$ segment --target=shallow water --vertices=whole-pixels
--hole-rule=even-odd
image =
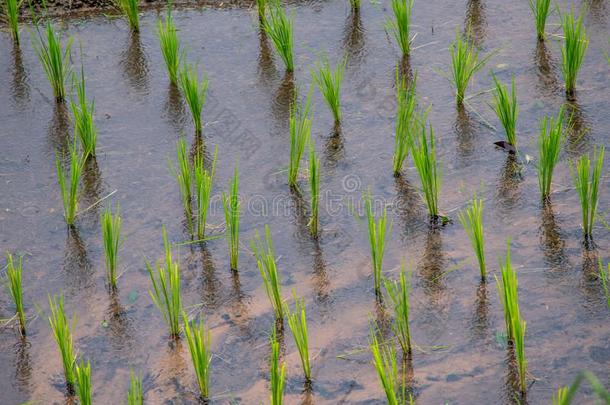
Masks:
[[[416,345],[408,381],[419,403],[510,403],[514,395],[503,339],[504,321],[494,282],[481,285],[471,246],[456,218],[475,191],[485,200],[487,257],[491,272],[497,273],[497,257],[505,253],[507,236],[512,237],[512,258],[519,275],[521,312],[527,323],[526,350],[530,375],[528,403],[547,403],[558,386],[570,383],[580,369],[592,370],[606,385],[610,380],[610,313],[595,273],[598,258],[607,263],[610,232],[598,224],[594,230],[597,249],[583,248],[578,200],[569,176],[568,159],[610,141],[610,117],[607,113],[610,73],[604,54],[609,49],[608,5],[602,1],[591,1],[586,21],[591,40],[579,81],[577,101],[568,106],[576,121],[557,167],[551,207],[541,207],[534,164],[525,164],[518,175],[514,161],[492,144],[504,136],[490,107],[491,69],[506,83],[515,74],[520,108],[518,135],[522,153],[536,156],[538,121],[564,104],[559,43],[555,37],[538,47],[527,1],[417,1],[412,15],[417,35],[409,67],[418,73],[418,92],[424,105],[432,105],[430,118],[436,132],[443,173],[442,210],[456,221],[441,229],[429,230],[424,204],[417,194],[418,177],[409,160],[404,177],[392,177],[395,67],[400,54],[383,29],[390,6],[364,3],[360,15],[351,14],[346,1],[295,3],[295,76],[287,78],[270,42],[258,33],[255,9],[178,9],[174,15],[190,61],[205,69],[211,83],[203,117],[207,159],[216,145],[219,153],[210,226],[213,233],[222,231],[220,192],[226,190],[238,159],[243,215],[239,274],[230,273],[225,238],[175,249],[182,265],[183,301],[194,313],[200,310],[213,334],[212,403],[259,403],[268,400],[268,335],[274,319],[254,260],[246,247],[255,230],[270,224],[287,299],[293,288],[307,303],[314,381],[312,392],[304,393],[299,358],[288,331],[282,346],[288,374],[287,403],[383,403],[383,394],[366,350],[370,319],[387,317],[375,304],[366,230],[358,217],[361,193],[370,187],[379,211],[386,205],[394,225],[384,264],[385,275],[396,277],[402,258],[413,264],[412,333]],[[78,217],[76,230],[66,230],[55,173],[55,154],[66,149],[72,132],[68,109],[56,106],[27,34],[24,30],[21,51],[14,48],[7,35],[0,36],[0,141],[3,145],[0,160],[0,249],[24,254],[25,305],[32,320],[25,343],[9,327],[0,331],[0,403],[66,403],[60,360],[46,321],[47,294],[65,293],[69,315],[76,315],[75,343],[79,353],[92,361],[94,401],[121,404],[127,392],[130,368],[144,375],[145,399],[150,403],[195,403],[196,383],[185,343],[170,344],[160,315],[148,296],[149,281],[143,261],[162,258],[161,225],[165,225],[173,243],[188,241],[178,188],[166,165],[181,134],[193,145],[192,123],[177,91],[169,85],[155,35],[155,10],[142,15],[142,33],[134,37],[123,21],[94,15],[60,22],[74,39],[74,66],[84,63],[89,94],[95,99],[99,154],[84,176],[82,209],[113,193],[107,200],[121,205],[125,241],[120,253],[119,293],[110,296],[106,288],[97,206]],[[334,136],[332,118],[318,91],[313,92],[314,119],[313,133],[322,162],[322,238],[313,242],[306,229],[308,196],[305,178],[302,197],[288,190],[285,170],[288,158],[288,105],[295,91],[304,98],[311,83],[310,70],[323,52],[334,62],[344,54],[349,62],[344,81],[342,133]],[[470,24],[483,53],[496,52],[469,90],[469,109],[455,109],[451,86],[439,72],[449,70],[449,45],[456,31]],[[7,294],[0,294],[0,318],[10,318],[12,309]],[[610,207],[607,175],[599,204],[602,212]],[[579,403],[590,403],[594,399],[586,389],[580,393]],[[557,16],[552,16],[548,30],[558,34]]]

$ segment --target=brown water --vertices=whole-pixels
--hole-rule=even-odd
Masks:
[[[284,338],[288,403],[383,403],[384,397],[366,350],[370,319],[385,316],[376,308],[365,227],[351,213],[368,186],[379,203],[388,207],[394,226],[384,265],[385,275],[396,277],[401,259],[413,263],[412,331],[416,345],[408,380],[419,404],[511,403],[514,393],[502,334],[505,326],[494,283],[481,284],[470,244],[458,223],[430,231],[423,203],[416,190],[419,182],[410,162],[403,178],[395,179],[391,172],[394,125],[394,71],[400,54],[383,29],[390,7],[364,2],[360,15],[351,15],[346,1],[295,3],[295,75],[291,83],[270,43],[260,36],[254,9],[182,9],[174,13],[190,61],[199,63],[210,78],[209,97],[203,114],[208,157],[216,144],[219,150],[214,202],[209,222],[214,233],[222,230],[223,218],[218,194],[227,188],[235,163],[239,160],[243,214],[239,274],[230,273],[225,238],[175,249],[182,265],[183,301],[194,313],[200,310],[213,334],[212,403],[261,403],[268,399],[268,336],[274,317],[247,243],[256,230],[270,223],[287,299],[292,289],[306,298],[314,379],[313,391],[305,394],[297,352],[288,332]],[[57,150],[64,151],[72,133],[68,110],[56,105],[25,30],[21,51],[14,48],[7,34],[0,37],[0,181],[0,249],[24,254],[25,303],[31,320],[25,342],[10,327],[0,330],[0,403],[65,403],[66,399],[59,355],[46,322],[47,294],[65,293],[69,315],[76,315],[75,343],[79,353],[92,361],[94,402],[123,403],[128,386],[130,368],[142,373],[147,403],[195,403],[197,387],[185,344],[170,344],[160,315],[148,296],[149,281],[143,261],[162,257],[161,224],[166,225],[173,243],[188,240],[177,186],[166,165],[182,133],[193,144],[192,124],[179,95],[169,84],[155,34],[156,11],[143,14],[141,35],[131,35],[124,21],[97,15],[60,22],[75,39],[74,63],[84,62],[89,93],[95,99],[98,136],[98,160],[87,168],[83,186],[83,208],[114,192],[107,200],[121,205],[125,241],[120,253],[119,293],[107,294],[97,207],[79,216],[75,230],[66,231],[53,161]],[[470,23],[483,53],[498,50],[469,90],[471,95],[491,89],[490,68],[505,82],[515,73],[520,107],[518,134],[522,152],[535,157],[538,120],[564,104],[557,37],[538,47],[527,1],[416,1],[413,16],[417,36],[410,66],[418,72],[418,91],[424,104],[429,104],[443,170],[442,210],[454,219],[476,190],[485,200],[487,259],[494,274],[498,256],[505,254],[506,238],[512,236],[512,258],[519,275],[522,314],[527,323],[526,350],[530,371],[529,404],[547,403],[558,386],[570,383],[580,369],[592,370],[605,384],[610,383],[610,312],[595,274],[597,257],[607,263],[610,232],[599,225],[594,230],[597,249],[583,248],[578,200],[569,178],[568,159],[610,141],[610,117],[607,113],[610,90],[610,69],[604,58],[610,32],[608,3],[591,0],[586,24],[592,40],[579,80],[577,101],[569,106],[576,121],[557,168],[551,208],[540,205],[535,167],[531,163],[520,167],[492,144],[503,137],[499,124],[488,106],[489,92],[470,98],[467,111],[456,110],[451,85],[437,72],[449,70],[448,47],[457,30]],[[288,157],[288,103],[296,88],[302,97],[310,86],[310,68],[324,51],[333,63],[345,54],[349,64],[344,81],[342,134],[333,136],[332,118],[319,93],[314,91],[314,136],[322,161],[322,238],[315,243],[307,232],[307,191],[302,198],[290,192],[285,180]],[[9,319],[13,307],[4,293],[0,295],[0,317]],[[609,210],[608,175],[601,196],[600,211]],[[594,402],[586,389],[579,394],[579,403]],[[557,16],[552,16],[548,30],[559,33]]]

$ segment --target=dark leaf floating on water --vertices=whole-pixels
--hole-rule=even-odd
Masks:
[[[493,144],[507,151],[511,154],[516,154],[516,148],[511,144],[505,141],[498,141]]]

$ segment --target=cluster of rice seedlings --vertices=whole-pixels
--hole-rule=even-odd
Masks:
[[[19,41],[19,11],[22,4],[24,0],[4,0],[1,8],[5,17],[10,28],[12,38],[18,45]]]
[[[450,47],[450,51],[452,62],[452,68],[450,80],[456,88],[456,101],[459,105],[463,103],[466,89],[474,74],[481,70],[491,56],[491,54],[479,60],[479,52],[473,44],[466,37],[466,39],[456,30],[456,38]],[[468,31],[467,36],[470,36],[470,31]]]
[[[588,154],[581,156],[576,163],[576,167],[570,165],[571,170],[574,183],[580,199],[582,214],[582,225],[585,238],[591,238],[594,223],[596,218],[599,193],[599,187],[601,176],[605,149],[603,146],[599,149],[595,149],[592,160]],[[593,162],[593,169],[591,167]]]
[[[239,178],[238,167],[236,165],[228,196],[223,191],[222,197],[224,213],[226,225],[227,237],[230,259],[230,266],[232,270],[238,270],[239,244],[239,238],[240,216],[241,215],[239,197]]]
[[[363,196],[365,205],[365,210],[367,218],[368,232],[371,257],[374,279],[374,283],[375,293],[379,295],[381,291],[382,273],[382,267],[386,243],[391,233],[392,225],[387,219],[387,212],[384,206],[383,215],[376,221],[373,209],[373,203],[370,191]]]
[[[48,297],[51,314],[48,318],[48,320],[60,353],[68,391],[71,393],[74,391],[74,386],[76,379],[74,367],[76,361],[76,357],[74,350],[70,324],[66,316],[64,306],[64,297],[62,295],[58,297]]]
[[[441,184],[441,173],[436,156],[434,131],[431,124],[428,130],[424,122],[419,122],[417,125],[417,134],[412,146],[412,157],[420,179],[425,200],[430,217],[435,220],[439,217],[438,200]]]
[[[179,265],[172,260],[171,251],[171,247],[167,237],[165,226],[162,231],[165,251],[165,266],[156,263],[156,275],[152,266],[146,261],[146,265],[150,278],[152,284],[152,288],[149,293],[154,303],[161,313],[163,318],[169,329],[170,336],[175,339],[179,338],[180,332],[180,314],[182,310],[181,301],[180,272]]]
[[[550,8],[551,0],[529,0],[530,7],[535,19],[535,22],[538,40],[544,40],[545,36],[545,27],[547,18],[550,12]]]
[[[577,76],[583,61],[589,43],[589,39],[583,23],[584,14],[583,11],[577,19],[572,11],[561,15],[561,24],[563,29],[564,41],[561,51],[562,55],[562,71],[565,83],[565,89],[568,97],[573,97],[576,88],[577,80]]]
[[[89,360],[85,364],[84,360],[79,363],[75,363],[74,372],[76,380],[77,389],[76,391],[79,401],[80,405],[92,405],[91,382],[91,369]]]
[[[293,21],[292,17],[288,17],[281,5],[279,1],[275,1],[270,6],[267,14],[263,21],[263,29],[271,39],[277,52],[283,61],[288,72],[294,71],[293,52]]]
[[[417,104],[416,95],[416,86],[417,76],[414,75],[413,80],[407,85],[404,77],[399,80],[399,73],[397,69],[396,76],[398,85],[396,95],[397,106],[395,136],[395,143],[393,159],[393,170],[395,176],[399,176],[403,166],[404,162],[408,155],[412,142],[412,137],[413,121],[415,118],[415,109]]]
[[[402,52],[403,56],[408,56],[410,53],[410,46],[413,39],[410,35],[411,19],[411,13],[414,2],[414,0],[391,0],[392,9],[395,18],[388,20],[387,25],[388,28],[392,33]]]
[[[197,229],[198,237],[201,241],[205,236],[205,229],[210,201],[212,195],[213,181],[215,173],[215,169],[217,156],[217,152],[218,148],[216,146],[211,171],[204,169],[204,163],[203,154],[199,151],[196,155],[194,165],[194,169],[195,191],[197,199]]]
[[[333,115],[336,126],[341,122],[341,86],[346,65],[346,61],[344,60],[338,63],[334,70],[330,67],[329,63],[326,59],[322,64],[318,64],[318,72],[313,74],[313,78],[323,96]]]
[[[105,259],[108,281],[111,290],[115,290],[117,286],[117,275],[118,253],[121,243],[121,228],[122,220],[120,214],[120,206],[117,205],[115,214],[113,215],[110,207],[106,208],[102,214],[100,219],[102,230],[103,247],[105,254]]]
[[[66,173],[58,156],[56,159],[56,169],[63,205],[64,215],[66,222],[69,226],[73,225],[77,214],[78,202],[80,198],[79,185],[83,167],[84,165],[84,159],[82,159],[77,150],[76,145],[72,145],[70,148],[70,169],[69,173]]]
[[[131,29],[135,32],[139,32],[139,13],[138,0],[114,0],[115,4],[124,15],[127,19]]]
[[[410,304],[409,297],[410,295],[412,270],[409,271],[408,280],[405,274],[404,262],[401,268],[401,272],[399,281],[391,281],[387,279],[384,280],[385,288],[389,296],[393,306],[394,312],[394,317],[393,330],[405,355],[410,354],[412,349],[411,343],[410,322],[409,318]]]
[[[280,275],[276,266],[276,262],[270,230],[268,224],[265,227],[265,242],[264,244],[257,230],[255,236],[251,243],[251,248],[254,253],[259,271],[263,281],[265,290],[274,310],[276,320],[282,320],[284,315],[283,310],[283,302],[281,294],[281,284]]]
[[[514,75],[512,79],[511,94],[509,97],[507,87],[498,80],[495,75],[492,75],[496,88],[494,93],[494,99],[493,108],[505,131],[507,142],[514,147],[517,148],[516,130],[516,124],[518,116],[519,107],[518,107]]]
[[[467,234],[477,257],[481,277],[484,281],[486,277],[486,270],[484,244],[483,210],[483,200],[475,197],[465,211],[458,213],[458,218]]]
[[[15,305],[15,312],[19,322],[21,335],[26,336],[26,319],[23,300],[22,275],[22,257],[20,257],[16,263],[14,260],[12,254],[7,252],[7,264],[6,268],[7,278],[7,288],[12,298]]]
[[[47,21],[46,28],[46,39],[45,41],[39,31],[39,36],[38,43],[33,43],[34,48],[42,65],[46,75],[51,85],[56,101],[61,102],[65,99],[66,92],[65,89],[65,82],[70,72],[70,63],[72,39],[70,37],[64,49],[62,48],[61,35],[56,33],[51,23]]]
[[[204,74],[203,78],[201,80],[198,72],[190,64],[185,63],[179,75],[179,85],[190,111],[194,125],[196,134],[200,135],[202,131],[202,124],[201,115],[203,107],[205,103],[208,85],[208,81]]]
[[[256,0],[257,11],[258,11],[259,22],[264,26],[265,20],[266,20],[266,16],[267,0]]]
[[[270,392],[271,390],[270,401],[271,405],[282,405],[285,382],[286,368],[285,361],[280,365],[279,357],[280,353],[280,344],[277,338],[275,327],[273,328],[270,340],[271,347],[270,370]]]
[[[157,33],[159,40],[161,50],[166,66],[170,82],[175,85],[178,83],[178,78],[181,59],[180,43],[175,25],[172,16],[171,4],[169,5],[165,23],[159,19],[157,23]]]
[[[297,297],[295,292],[294,294],[295,308],[294,312],[290,312],[290,308],[286,308],[288,324],[293,336],[301,361],[302,368],[307,382],[311,382],[311,371],[309,353],[307,324],[304,300]]]
[[[563,123],[564,111],[562,107],[556,117],[544,117],[541,122],[538,143],[539,154],[538,173],[538,181],[541,194],[543,200],[547,200],[551,192],[551,187],[554,169],[558,160],[561,145],[563,137]]]
[[[82,147],[85,159],[89,156],[95,156],[97,136],[97,130],[93,121],[94,107],[94,102],[88,103],[86,96],[86,89],[84,71],[82,66],[81,71],[80,80],[74,79],[73,83],[77,94],[77,102],[72,101],[71,106],[74,122],[75,138],[79,139]]]
[[[290,133],[290,157],[288,173],[288,184],[292,187],[297,187],[297,182],[301,159],[310,138],[312,121],[310,114],[311,91],[302,110],[294,103],[290,111],[289,125]]]
[[[211,351],[211,335],[209,331],[205,329],[204,323],[200,320],[198,326],[190,323],[187,314],[183,312],[184,329],[194,369],[196,374],[201,397],[204,400],[209,397],[209,386],[210,368],[212,356]]]
[[[190,230],[192,231],[192,210],[191,206],[193,181],[192,174],[192,170],[187,149],[186,143],[184,139],[180,139],[176,144],[177,166],[177,171],[174,167],[170,160],[169,164],[170,170],[176,178],[178,184],[182,202],[186,215]]]
[[[127,396],[127,401],[128,405],[143,405],[143,390],[141,377],[136,376],[133,371],[131,371],[130,378],[130,385]]]
[[[610,310],[610,263],[608,263],[607,268],[605,271],[600,258],[599,263],[599,274],[602,285],[607,302],[608,307]]]
[[[400,405],[408,403],[405,387],[400,380],[396,357],[396,352],[393,345],[387,345],[379,342],[375,332],[371,330],[371,340],[369,344],[373,359],[373,364],[377,372],[381,384],[386,396],[387,403],[390,405]]]
[[[320,160],[316,155],[314,141],[310,139],[309,146],[309,178],[311,199],[310,203],[311,209],[311,216],[308,223],[311,234],[315,237],[317,237],[319,230],[319,206],[320,172]]]

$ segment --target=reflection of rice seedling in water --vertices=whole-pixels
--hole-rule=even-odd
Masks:
[[[180,271],[178,263],[172,261],[171,251],[171,247],[167,237],[166,229],[163,227],[162,231],[166,257],[165,266],[156,263],[156,275],[151,265],[146,261],[146,265],[152,285],[152,289],[148,292],[161,314],[169,329],[170,336],[175,339],[179,338],[180,330],[179,320],[181,309]]]
[[[394,15],[394,19],[388,19],[387,24],[387,28],[391,31],[403,54],[403,56],[408,56],[410,53],[410,46],[413,39],[410,37],[411,17],[411,13],[414,2],[414,0],[391,0],[392,9]]]
[[[92,401],[91,388],[91,371],[90,362],[88,361],[85,363],[83,359],[80,363],[75,364],[75,368],[74,373],[76,378],[77,386],[77,390],[76,390],[80,405],[91,405]]]
[[[111,289],[114,290],[117,286],[117,274],[118,252],[121,242],[121,226],[122,220],[120,214],[120,207],[118,204],[114,217],[110,208],[107,208],[103,213],[100,220],[102,228],[102,235],[108,281]]]
[[[306,314],[304,300],[297,297],[295,292],[293,292],[295,304],[295,308],[294,312],[291,312],[289,307],[286,308],[288,323],[294,339],[301,361],[302,366],[306,381],[311,382],[311,372],[308,345],[308,336]]]
[[[199,239],[203,239],[205,235],[205,229],[207,217],[212,191],[218,149],[216,146],[211,171],[205,170],[204,167],[204,160],[201,151],[198,152],[195,158],[194,168],[195,190],[197,201],[197,230]]]
[[[94,106],[94,102],[88,103],[86,96],[86,88],[85,83],[84,68],[81,66],[81,75],[80,80],[74,79],[73,85],[76,89],[77,95],[77,102],[71,101],[71,108],[73,113],[75,136],[81,143],[85,160],[89,156],[95,156],[96,143],[97,139],[97,130],[93,120]]]
[[[393,345],[389,344],[380,343],[375,332],[372,329],[369,346],[373,359],[373,364],[377,372],[381,384],[386,396],[387,402],[390,405],[409,404],[411,400],[407,398],[405,385],[400,383],[399,376],[399,372],[397,366],[396,353]]]
[[[39,31],[39,36],[38,43],[33,43],[34,48],[42,65],[46,75],[51,85],[56,101],[60,102],[64,100],[66,94],[65,89],[65,82],[70,72],[70,51],[73,38],[69,38],[64,50],[62,50],[61,35],[55,32],[51,23],[47,21],[46,30],[46,42]]]
[[[394,313],[394,317],[393,330],[401,346],[403,353],[406,355],[411,353],[411,341],[409,315],[410,307],[409,297],[411,288],[411,279],[412,271],[410,268],[408,279],[405,276],[404,262],[403,261],[399,281],[391,281],[387,279],[384,280],[385,287],[388,294],[393,305]]]
[[[200,80],[199,74],[190,64],[186,63],[179,75],[179,85],[184,96],[192,116],[196,134],[201,134],[202,130],[202,126],[201,115],[203,107],[205,103],[208,85],[208,81],[204,74],[203,79]]]
[[[466,39],[456,30],[456,38],[450,48],[452,62],[451,81],[456,88],[456,100],[459,105],[464,101],[465,91],[474,74],[480,70],[486,63],[491,56],[489,55],[479,61],[479,53],[475,46]],[[466,37],[470,37],[470,30],[468,30]]]
[[[265,290],[274,310],[276,319],[283,320],[283,303],[281,295],[281,284],[280,275],[277,269],[275,256],[269,226],[265,225],[265,245],[262,240],[257,230],[255,236],[251,243],[251,248],[254,253],[256,259],[260,274],[263,280]]]
[[[458,213],[458,218],[467,234],[477,257],[482,280],[486,278],[486,271],[484,247],[483,209],[483,200],[475,197],[470,206],[465,211]]]
[[[233,177],[228,197],[223,191],[222,196],[226,227],[228,244],[230,256],[230,266],[232,270],[237,270],[238,266],[239,246],[239,237],[240,215],[241,215],[238,191],[239,187],[239,179],[238,168],[236,164]]]
[[[123,13],[127,19],[131,29],[136,32],[140,31],[139,30],[139,15],[138,0],[114,0],[115,4],[119,9]]]
[[[584,12],[581,11],[580,15],[576,20],[573,11],[572,12],[561,15],[561,22],[563,30],[564,42],[561,49],[562,57],[562,71],[565,83],[566,93],[571,98],[574,94],[577,82],[577,76],[583,61],[589,43],[589,39],[583,24]]]
[[[19,27],[18,23],[19,19],[19,10],[24,0],[3,0],[4,5],[0,7],[10,28],[12,37],[15,43],[19,44]]]
[[[494,101],[493,108],[505,131],[507,142],[516,148],[517,147],[516,130],[516,123],[519,109],[516,96],[515,81],[513,76],[512,81],[511,94],[509,97],[507,87],[498,80],[495,75],[492,75],[496,88],[494,94]]]
[[[539,153],[538,174],[538,181],[542,199],[545,200],[549,198],[551,191],[551,187],[554,169],[558,159],[562,141],[563,129],[563,120],[564,112],[562,107],[556,117],[544,117],[541,121],[538,144]]]
[[[547,18],[550,12],[550,8],[551,0],[529,0],[530,7],[534,16],[538,40],[544,40],[545,36],[545,27]]]
[[[365,210],[367,218],[368,232],[371,257],[374,279],[374,285],[376,294],[381,293],[382,268],[385,246],[387,240],[391,234],[392,224],[387,222],[387,212],[385,206],[382,215],[378,220],[375,220],[375,216],[373,212],[373,203],[370,191],[363,196],[365,205]]]
[[[590,158],[588,154],[580,157],[577,161],[575,167],[571,163],[570,167],[574,183],[580,199],[582,214],[582,225],[585,238],[591,238],[593,226],[596,218],[598,201],[599,194],[598,194],[604,156],[605,149],[603,146],[599,149],[595,149],[592,160]],[[592,171],[591,168],[592,161],[594,165]]]
[[[414,163],[420,179],[425,200],[430,217],[435,220],[439,217],[438,200],[441,183],[441,172],[436,158],[435,145],[435,139],[434,130],[430,124],[428,131],[423,121],[416,123],[416,130],[417,134],[412,146],[412,154]]]
[[[601,261],[601,259],[599,259],[599,263],[598,263],[600,275],[599,274],[601,281],[602,285],[607,302],[608,307],[610,310],[610,263],[608,263],[607,270],[605,271]]]
[[[7,278],[6,282],[8,291],[12,298],[15,305],[15,310],[20,326],[20,332],[24,337],[26,334],[26,320],[23,302],[22,275],[22,257],[19,257],[18,262],[15,263],[11,254],[7,252],[7,264],[6,268]]]
[[[273,328],[272,334],[270,339],[271,349],[272,349],[270,363],[270,388],[271,390],[270,401],[272,405],[282,405],[285,381],[286,367],[285,362],[282,362],[281,367],[279,363],[279,357],[280,345],[277,339],[275,328]]]
[[[48,297],[51,314],[48,319],[53,335],[59,349],[62,361],[67,387],[69,394],[73,392],[76,379],[74,369],[76,358],[74,353],[73,342],[69,323],[64,310],[64,299],[63,295],[54,298]]]
[[[169,79],[172,84],[177,84],[181,57],[180,50],[180,44],[176,28],[173,21],[172,14],[171,3],[168,7],[168,13],[164,23],[159,19],[157,23],[157,33],[159,40],[161,51],[167,68]]]
[[[295,102],[290,111],[289,125],[290,127],[290,157],[288,175],[288,182],[291,187],[296,187],[299,169],[302,156],[305,148],[309,141],[311,130],[310,103],[311,98],[311,91],[303,109],[299,109]]]
[[[345,60],[338,63],[334,71],[331,68],[329,63],[326,59],[322,64],[317,64],[318,72],[313,74],[313,78],[323,96],[333,115],[336,124],[339,124],[341,120],[341,85],[346,64]]]
[[[197,378],[199,388],[202,399],[207,399],[209,396],[209,386],[210,368],[212,356],[211,351],[211,336],[209,330],[205,330],[204,323],[200,320],[198,326],[189,322],[187,314],[183,312],[184,329],[188,344],[190,354]]]
[[[131,371],[130,378],[130,385],[128,393],[127,398],[128,405],[143,405],[143,393],[142,382],[141,377],[136,376],[133,371]]]
[[[316,157],[314,141],[310,138],[309,145],[309,178],[311,198],[310,204],[311,208],[311,217],[308,224],[310,228],[311,234],[316,238],[318,234],[319,220],[319,205],[320,169],[319,171],[320,163],[320,159]]]
[[[84,163],[84,160],[79,155],[75,144],[70,147],[70,172],[66,173],[63,168],[59,157],[56,157],[56,169],[61,195],[66,223],[71,226],[73,225],[77,214],[78,202],[80,198],[79,185]]]
[[[413,121],[415,118],[416,96],[416,83],[417,77],[415,73],[412,81],[407,85],[404,77],[399,79],[399,72],[397,68],[396,74],[397,82],[397,90],[396,94],[397,106],[395,134],[395,145],[393,159],[393,168],[395,177],[399,175],[412,143],[411,134],[413,127]]]
[[[170,170],[176,178],[179,187],[181,198],[187,219],[188,225],[192,232],[192,210],[191,206],[192,194],[192,169],[189,160],[189,156],[187,150],[185,139],[180,139],[176,145],[176,149],[178,170],[175,169],[170,160],[169,164]]]
[[[268,34],[272,41],[276,50],[282,59],[288,72],[294,71],[293,58],[293,18],[287,16],[279,1],[273,1],[263,22],[264,31]]]

